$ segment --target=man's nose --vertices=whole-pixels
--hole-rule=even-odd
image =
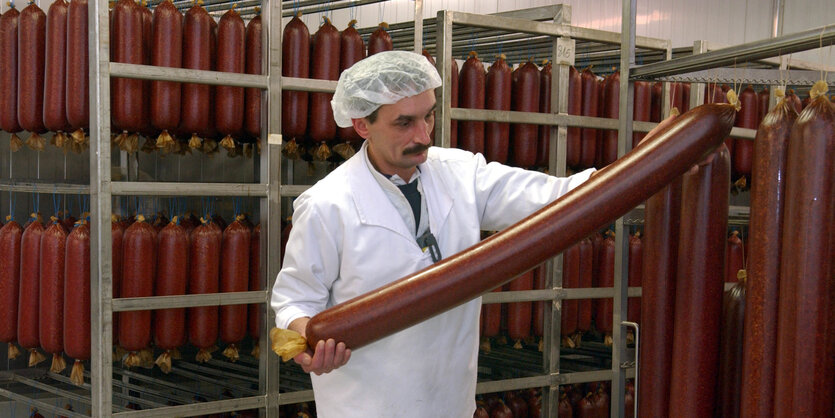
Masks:
[[[416,124],[417,126],[417,131],[415,134],[415,142],[418,143],[428,145],[431,141],[430,133],[432,128],[433,128],[432,124],[425,121],[423,121]]]

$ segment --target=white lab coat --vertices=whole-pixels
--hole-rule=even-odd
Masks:
[[[284,263],[273,290],[271,304],[277,315],[276,321],[278,328],[286,328],[296,318],[314,315],[324,309],[375,289],[432,264],[429,252],[423,253],[402,218],[367,167],[365,143],[362,150],[296,199],[294,203],[293,228],[286,249]],[[312,377],[317,412],[320,417],[471,417],[474,412],[481,299],[477,298],[456,308],[356,350],[346,365],[330,373]],[[481,155],[459,150],[432,147],[421,169],[421,180],[429,215],[430,229],[437,239],[442,255],[447,257],[480,242],[480,230],[500,230],[518,221],[586,180],[592,169],[564,179],[493,163],[487,164]]]

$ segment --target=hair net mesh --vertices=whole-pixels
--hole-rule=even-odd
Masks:
[[[382,105],[395,103],[400,100],[441,86],[441,79],[435,67],[422,55],[404,51],[388,51],[375,54],[356,63],[341,74],[331,103],[336,123],[341,127],[348,127],[352,125],[351,119],[367,117]]]

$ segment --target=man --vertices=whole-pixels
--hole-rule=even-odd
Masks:
[[[366,140],[358,153],[294,201],[293,225],[281,271],[273,290],[271,305],[276,312],[277,327],[304,333],[309,318],[326,308],[371,291],[480,242],[480,230],[500,230],[514,224],[586,180],[593,169],[563,179],[485,161],[481,155],[461,150],[430,147],[430,133],[434,127],[435,89],[442,84],[437,71],[422,55],[399,51],[378,53],[355,64],[341,75],[332,103],[336,123],[342,127],[352,126]],[[480,299],[476,299],[407,329],[351,352],[343,343],[330,340],[293,358],[311,375],[319,417],[471,417],[475,409]]]

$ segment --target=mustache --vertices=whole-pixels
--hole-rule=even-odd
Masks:
[[[419,154],[427,150],[430,147],[427,145],[417,145],[417,146],[410,148],[408,148],[403,151],[403,155]]]

